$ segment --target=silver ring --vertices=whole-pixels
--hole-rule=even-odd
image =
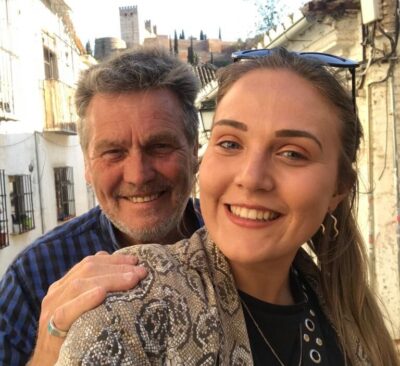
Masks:
[[[47,329],[49,333],[50,334],[57,337],[61,338],[65,338],[67,336],[68,332],[69,331],[65,331],[61,330],[55,326],[54,321],[54,316],[52,316],[49,321]]]

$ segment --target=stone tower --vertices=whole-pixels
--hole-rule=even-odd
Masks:
[[[121,38],[126,42],[127,48],[132,48],[136,47],[140,44],[139,31],[138,11],[137,6],[125,6],[119,8],[120,18]]]

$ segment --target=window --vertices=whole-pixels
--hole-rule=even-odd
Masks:
[[[3,120],[15,119],[11,117],[14,115],[14,105],[12,73],[12,60],[11,55],[4,51],[0,49],[0,120],[5,119]]]
[[[14,24],[11,22],[16,13],[17,2],[10,0],[0,0],[0,123],[3,121],[16,120],[15,112],[14,85],[14,69],[17,58],[15,50],[15,36],[16,36]]]
[[[57,58],[55,53],[48,48],[44,46],[43,48],[44,56],[45,76],[45,80],[52,79],[58,79],[58,73]]]
[[[9,245],[8,227],[7,212],[6,200],[5,181],[5,177],[4,170],[0,170],[0,249],[1,249]]]
[[[97,205],[96,200],[95,194],[92,188],[89,184],[86,184],[87,192],[88,204],[88,208],[91,209],[95,207]]]
[[[11,207],[11,214],[13,227],[12,232],[14,234],[18,234],[26,232],[35,228],[32,187],[30,175],[16,175],[12,176],[9,176]]]
[[[61,167],[57,168],[54,168],[55,180],[56,195],[57,205],[57,217],[58,221],[64,221],[70,219],[76,215],[75,206],[74,189],[73,172],[73,167]]]

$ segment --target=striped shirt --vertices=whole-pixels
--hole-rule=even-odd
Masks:
[[[99,251],[113,252],[120,248],[117,242],[112,224],[101,211],[98,206],[88,212],[56,228],[38,239],[19,254],[7,270],[0,283],[0,365],[14,366],[19,365],[26,365],[34,349],[42,299],[46,294],[50,285],[65,275],[68,270],[87,256],[92,255]],[[190,199],[184,215],[196,215],[198,227],[203,226],[203,222]],[[194,206],[198,206],[197,200]]]

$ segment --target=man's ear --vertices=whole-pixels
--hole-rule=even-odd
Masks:
[[[92,183],[92,179],[90,167],[90,163],[89,165],[86,154],[84,157],[85,173],[85,179],[88,185],[91,185]]]

